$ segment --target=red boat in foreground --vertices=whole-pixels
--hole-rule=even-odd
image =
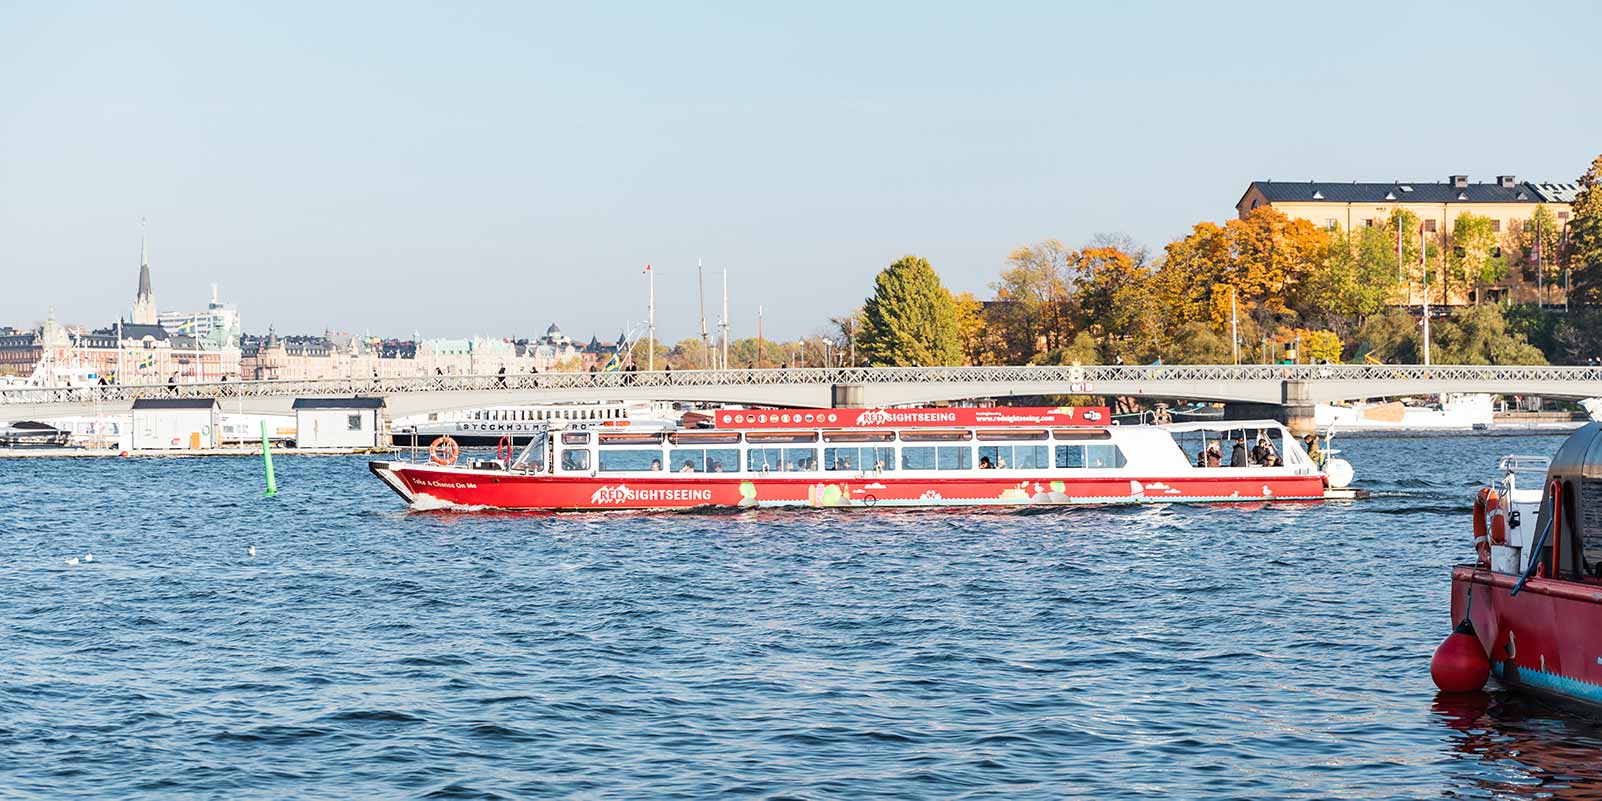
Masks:
[[[1344,489],[1352,470],[1343,460],[1328,459],[1322,470],[1277,421],[1253,421],[1121,426],[1112,423],[1107,408],[1066,407],[1006,408],[717,410],[692,425],[683,420],[559,421],[546,426],[514,457],[512,441],[504,441],[495,459],[458,464],[455,443],[436,439],[427,463],[383,461],[369,463],[373,473],[415,508],[477,508],[539,510],[655,509],[793,506],[840,507],[1306,501],[1356,497],[1358,490]],[[1232,467],[1210,466],[1205,447],[1222,433],[1247,439],[1256,463]],[[1231,449],[1226,442],[1220,454],[1227,463]]]
[[[1482,490],[1475,503],[1476,563],[1453,568],[1451,614],[1459,628],[1438,653],[1431,671],[1444,690],[1476,688],[1484,679],[1483,671],[1464,683],[1453,680],[1468,671],[1469,661],[1486,666],[1503,684],[1602,706],[1602,542],[1602,425],[1591,422],[1570,436],[1550,462],[1540,457],[1507,457],[1501,461],[1504,477],[1497,487]],[[1470,652],[1444,654],[1460,644]]]

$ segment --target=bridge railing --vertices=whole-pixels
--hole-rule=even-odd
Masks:
[[[33,404],[129,401],[150,398],[197,398],[317,397],[465,391],[778,386],[920,383],[1000,384],[1009,385],[1037,383],[1085,385],[1075,390],[1093,395],[1099,386],[1168,382],[1356,381],[1417,382],[1421,392],[1431,392],[1430,385],[1442,381],[1529,386],[1602,381],[1602,367],[1434,365],[1363,365],[1143,365],[795,368],[616,372],[553,372],[532,374],[446,375],[407,377],[359,377],[164,384],[116,384],[81,387],[0,387],[0,402]]]

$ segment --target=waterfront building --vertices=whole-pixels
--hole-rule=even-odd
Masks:
[[[191,336],[212,349],[239,348],[241,332],[239,311],[236,306],[219,302],[217,284],[212,284],[211,289],[211,299],[205,310],[194,312],[159,312],[157,322],[171,334],[179,336]]]
[[[1580,187],[1573,183],[1541,183],[1520,181],[1513,175],[1498,176],[1494,182],[1470,182],[1468,175],[1452,175],[1444,182],[1388,182],[1252,181],[1235,206],[1240,217],[1265,206],[1330,230],[1382,226],[1396,209],[1409,211],[1420,219],[1424,235],[1447,247],[1457,218],[1468,213],[1490,218],[1493,230],[1504,238],[1504,247],[1511,249],[1510,235],[1516,233],[1544,205],[1560,227],[1568,225],[1572,203]],[[1513,269],[1506,280],[1488,287],[1485,299],[1494,301],[1510,297],[1534,303],[1534,283]],[[1473,300],[1468,288],[1458,287],[1448,297],[1449,305],[1463,305]],[[1422,302],[1417,265],[1410,265],[1415,284],[1407,301],[1412,306]],[[1431,303],[1439,302],[1440,276],[1437,265],[1431,265]],[[1547,303],[1561,302],[1562,286],[1548,286]]]
[[[212,398],[147,398],[134,400],[131,415],[131,445],[134,450],[206,449],[220,447],[220,412],[217,401]]]
[[[324,447],[357,448],[376,448],[388,445],[384,422],[385,400],[381,397],[358,397],[340,398],[302,398],[295,400],[292,407],[296,418],[296,445],[303,448]]]
[[[415,335],[411,340],[379,339],[329,331],[320,336],[280,336],[270,330],[267,336],[246,335],[241,338],[241,372],[246,380],[343,378],[352,376],[409,377],[432,375],[493,375],[504,369],[507,374],[587,370],[599,353],[578,346],[553,323],[542,337],[535,339],[506,339],[482,337],[424,339]]]

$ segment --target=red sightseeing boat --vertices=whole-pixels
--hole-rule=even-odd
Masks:
[[[1449,692],[1479,689],[1490,672],[1506,685],[1602,706],[1602,538],[1602,425],[1590,423],[1570,436],[1550,462],[1540,457],[1505,457],[1500,464],[1505,474],[1498,487],[1482,489],[1476,500],[1474,521],[1477,562],[1453,568],[1451,614],[1458,628],[1437,653],[1431,671],[1438,685]]]
[[[654,509],[793,506],[839,507],[1305,501],[1355,497],[1358,491],[1345,488],[1351,467],[1339,459],[1328,459],[1322,470],[1279,422],[1255,421],[1122,426],[1113,423],[1105,407],[990,408],[721,410],[686,414],[687,420],[557,421],[536,434],[518,454],[506,439],[493,459],[458,461],[458,448],[446,437],[433,442],[430,462],[372,461],[371,471],[415,508],[479,508],[537,510]],[[1228,467],[1229,444],[1217,449],[1220,433],[1251,440],[1252,463]]]

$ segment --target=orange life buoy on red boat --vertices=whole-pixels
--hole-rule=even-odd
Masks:
[[[1486,488],[1487,496],[1486,502],[1488,518],[1489,538],[1491,545],[1505,545],[1507,541],[1506,520],[1506,512],[1505,505],[1498,492],[1493,488]]]
[[[430,461],[441,466],[454,464],[459,454],[459,448],[457,443],[451,436],[442,436],[433,441],[429,447]]]
[[[510,465],[513,455],[514,444],[511,436],[503,436],[497,444],[496,455],[496,459],[504,464]]]
[[[1491,555],[1487,515],[1490,499],[1495,496],[1495,491],[1488,487],[1481,489],[1475,498],[1473,509],[1473,520],[1474,542],[1479,568],[1489,568]]]

